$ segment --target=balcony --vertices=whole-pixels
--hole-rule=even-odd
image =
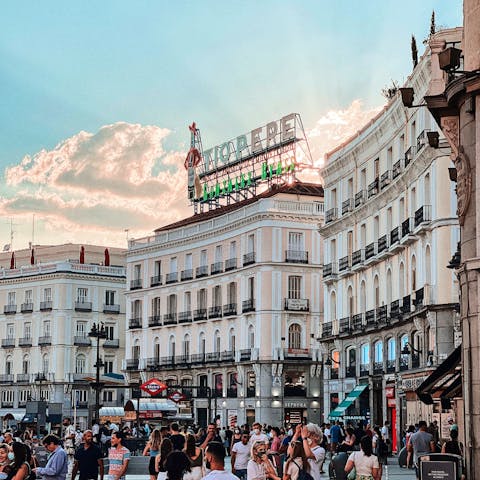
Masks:
[[[203,353],[199,353],[201,354],[192,354],[191,357],[191,363],[194,364],[201,364],[205,363],[205,354]]]
[[[119,339],[106,339],[103,344],[103,347],[106,348],[119,348]]]
[[[208,266],[206,265],[202,265],[198,267],[196,267],[196,275],[195,273],[196,278],[201,278],[207,276],[208,276]]]
[[[308,348],[285,348],[284,351],[284,358],[289,359],[294,359],[303,360],[311,358],[310,352]]]
[[[330,322],[324,322],[322,325],[322,335],[321,333],[322,338],[328,337],[332,336],[333,332],[333,324],[330,320]]]
[[[211,275],[222,273],[223,273],[223,262],[221,261],[219,262],[212,263],[210,267]]]
[[[193,317],[194,321],[199,321],[208,319],[207,318],[207,309],[205,308],[202,308],[194,310],[194,315]]]
[[[249,252],[251,253],[244,254],[243,257],[243,266],[245,266],[253,264],[256,262],[256,257],[255,252]]]
[[[227,317],[228,316],[238,315],[237,314],[237,304],[235,303],[231,303],[223,306],[223,316]]]
[[[336,262],[332,262],[334,263],[330,263],[323,266],[323,278],[325,279],[330,278],[332,281],[337,274],[337,266]]]
[[[420,308],[425,305],[424,304],[425,296],[425,292],[424,287],[421,288],[415,291],[415,295],[414,302],[415,309]]]
[[[103,307],[103,313],[110,314],[119,314],[120,312],[120,305],[118,304],[104,304]]]
[[[390,247],[394,246],[395,244],[399,242],[400,238],[400,228],[398,227],[396,227],[392,229],[390,233]]]
[[[342,257],[339,261],[339,272],[343,272],[349,269],[350,267],[350,256],[346,255],[348,256]]]
[[[164,314],[163,321],[164,325],[170,325],[177,324],[177,313],[175,312],[172,312]]]
[[[352,268],[357,266],[361,264],[364,260],[364,252],[363,248],[352,253],[352,257],[351,262]]]
[[[32,313],[33,311],[33,303],[29,303],[31,302],[27,303],[22,303],[21,306],[21,312],[24,313]]]
[[[250,361],[251,359],[251,349],[249,348],[245,349],[240,350],[240,361]]]
[[[178,272],[171,272],[166,275],[166,279],[165,283],[168,284],[170,284],[178,282]]]
[[[0,383],[9,383],[14,381],[14,375],[12,374],[0,374]],[[5,402],[2,402],[2,406],[4,403]]]
[[[186,270],[182,270],[180,275],[181,281],[193,280],[193,269],[188,269]]]
[[[141,289],[142,287],[142,279],[138,278],[130,281],[130,290],[134,290]]]
[[[40,336],[38,340],[38,345],[41,346],[47,346],[51,345],[52,341],[52,337],[50,336]]]
[[[130,319],[129,320],[129,329],[143,328],[142,327],[142,321],[141,317],[134,317]]]
[[[220,362],[220,357],[221,359],[220,352],[210,352],[212,353],[207,353],[205,358],[206,362]]]
[[[159,360],[161,366],[166,367],[172,367],[176,365],[175,360],[175,356],[171,355],[166,356],[162,357]]]
[[[285,262],[290,263],[295,263],[308,264],[308,253],[307,251],[299,250],[286,250],[285,253]]]
[[[227,388],[227,398],[237,398],[237,388]]]
[[[407,236],[411,233],[411,220],[412,219],[408,218],[402,222],[402,239]]]
[[[34,379],[35,382],[46,382],[47,380],[47,374],[43,372],[39,372],[35,374]]]
[[[387,305],[384,305],[376,308],[376,319],[379,325],[385,325],[387,322]]]
[[[81,300],[80,301],[76,301],[74,305],[75,311],[87,312],[91,312],[92,310],[92,302],[89,302]]]
[[[393,319],[398,319],[398,318],[400,315],[400,301],[398,300],[391,302],[390,307],[390,318]]]
[[[235,352],[233,351],[224,351],[220,353],[220,358],[222,362],[233,362],[235,359]]]
[[[375,195],[379,192],[379,181],[378,176],[373,182],[369,184],[368,189],[368,197],[369,199]]]
[[[126,359],[126,370],[129,371],[138,371],[139,369],[139,359]]]
[[[338,217],[338,209],[336,208],[332,208],[328,210],[327,210],[325,214],[325,224],[327,224],[337,219]]]
[[[388,373],[394,373],[396,368],[396,361],[394,360],[387,360],[387,364],[386,371]]]
[[[13,305],[9,304],[10,305],[4,305],[4,313],[5,315],[14,314],[17,312],[17,305]]]
[[[19,339],[19,347],[31,347],[32,345],[32,338],[30,337],[23,337]]]
[[[182,355],[176,356],[175,355],[174,361],[175,365],[182,367],[185,367],[191,363],[190,360],[191,356],[187,354]]]
[[[421,149],[428,144],[427,132],[431,131],[426,129],[422,131],[417,138],[416,148],[417,152],[416,153],[420,152]]]
[[[225,271],[228,271],[233,270],[237,268],[237,258],[230,258],[225,261]]]
[[[16,381],[19,383],[30,383],[30,375],[31,374],[27,373],[16,374]]]
[[[209,319],[220,318],[222,317],[222,307],[220,306],[213,306],[209,308],[208,315]]]
[[[154,275],[156,276],[151,276],[150,281],[150,286],[153,287],[158,286],[162,284],[162,275]]]
[[[155,315],[153,315],[149,317],[148,322],[148,327],[154,327],[161,326],[162,324],[161,315],[159,314]]]
[[[2,339],[2,344],[1,342],[2,347],[6,348],[10,348],[15,347],[16,343],[16,342],[15,338],[5,338],[7,339]]]
[[[350,317],[345,317],[339,320],[339,335],[347,333],[350,333]]]
[[[416,147],[414,146],[410,146],[405,153],[404,163],[405,167],[405,169],[414,158],[416,154]]]
[[[375,310],[368,310],[370,311],[366,311],[365,315],[366,325],[368,327],[376,327],[377,323],[376,324],[376,319]]]
[[[373,367],[373,374],[375,375],[379,375],[384,374],[383,367],[383,362],[379,361],[381,362],[374,362]]]
[[[42,301],[44,302],[40,302],[40,311],[47,311],[52,310],[53,306],[53,302],[51,301]]]
[[[180,312],[178,315],[178,323],[188,323],[192,322],[192,312],[190,311],[183,311],[185,312]]]
[[[389,170],[388,170],[382,174],[380,178],[380,189],[382,190],[388,186],[390,184],[392,176],[392,172]]]
[[[352,328],[355,333],[364,329],[364,318],[363,320],[364,314],[362,313],[353,316],[352,321]]]
[[[355,208],[359,207],[360,206],[365,203],[365,190],[361,190],[355,194],[354,201]]]
[[[249,300],[244,300],[242,303],[242,313],[246,313],[255,311],[255,300],[253,299],[247,299]]]
[[[405,296],[404,295],[401,309],[402,314],[409,314],[411,311],[411,296],[409,295]]]
[[[307,312],[309,311],[309,299],[301,299],[285,298],[284,301],[284,310],[288,311]]]
[[[392,179],[393,179],[397,178],[400,174],[402,170],[402,160],[398,160],[393,166],[392,173]]]
[[[85,336],[76,335],[75,337],[74,335],[74,345],[83,347],[87,347],[91,346],[91,340],[89,337]]]
[[[431,222],[431,206],[429,205],[425,205],[416,210],[414,216],[414,227],[416,228],[421,226],[422,224]]]
[[[346,378],[356,378],[356,367],[354,366],[348,366],[347,365],[345,374]]]
[[[377,247],[378,253],[379,254],[380,254],[388,250],[388,235],[384,235],[378,239]]]
[[[373,242],[366,246],[365,251],[365,261],[367,261],[375,256],[377,252],[376,251],[377,247],[376,242]]]
[[[350,198],[342,202],[342,215],[344,215],[354,210],[354,202],[353,198]]]
[[[368,364],[360,364],[360,376],[368,376],[370,373],[370,369]]]

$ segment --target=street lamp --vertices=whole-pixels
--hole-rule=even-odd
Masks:
[[[415,353],[419,354],[422,353],[422,350],[416,348],[408,342],[407,342],[403,348],[400,353],[403,355],[410,355],[411,353],[410,349]]]
[[[94,322],[92,328],[88,335],[89,337],[97,339],[96,350],[96,361],[95,365],[96,371],[96,381],[91,384],[95,391],[95,403],[94,420],[99,420],[100,400],[100,393],[105,383],[100,382],[100,370],[104,365],[103,361],[100,358],[100,339],[106,339],[107,335],[105,327],[103,323],[95,324]]]

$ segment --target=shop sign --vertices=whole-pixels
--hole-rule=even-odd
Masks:
[[[288,310],[297,311],[308,311],[309,307],[308,303],[308,299],[292,299],[288,298],[290,299],[286,299],[286,306]]]
[[[132,421],[136,420],[136,411],[125,411],[124,415],[124,419],[127,421]]]
[[[181,401],[186,399],[186,396],[180,392],[178,391],[176,391],[169,395],[168,394],[168,398],[176,403],[178,403]]]
[[[159,380],[155,378],[153,378],[140,385],[140,388],[144,391],[152,396],[155,396],[159,394],[168,387],[167,386],[167,385]]]
[[[390,408],[395,408],[396,406],[396,400],[393,398],[388,398],[387,401],[387,406]]]
[[[387,399],[391,399],[395,398],[395,388],[393,387],[386,387],[385,390],[385,395]]]
[[[159,418],[163,418],[163,412],[158,410],[151,410],[147,411],[140,411],[139,414],[139,418],[146,419],[151,419],[155,418],[155,419]]]
[[[427,461],[421,461],[421,480],[454,480],[457,478],[456,469],[456,463],[452,461],[440,461],[431,460]]]
[[[285,402],[284,407],[285,408],[307,408],[306,402]]]

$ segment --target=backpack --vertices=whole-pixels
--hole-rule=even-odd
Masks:
[[[299,470],[298,480],[314,480],[312,475],[303,468],[301,468],[292,458],[292,462],[296,465]]]

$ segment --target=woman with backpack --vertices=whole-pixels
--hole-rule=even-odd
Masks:
[[[463,451],[464,451],[462,443],[458,441],[458,430],[453,428],[450,432],[450,440],[446,441],[442,446],[441,453],[455,454],[463,457]]]
[[[285,464],[284,469],[283,480],[299,480],[299,477],[303,477],[306,476],[300,473],[309,469],[309,466],[303,446],[303,442],[299,441],[293,442],[293,449],[291,450],[291,454],[289,458]]]
[[[357,480],[381,480],[381,471],[377,457],[373,454],[372,447],[372,441],[368,436],[364,436],[360,441],[360,451],[356,451],[350,454],[345,467],[345,472],[349,473],[348,478],[354,478]],[[351,476],[351,472],[355,467],[355,477]]]

